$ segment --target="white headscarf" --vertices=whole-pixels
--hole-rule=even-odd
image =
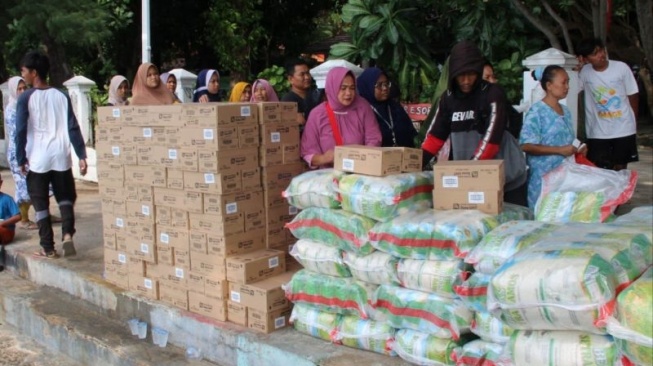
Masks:
[[[16,77],[12,77],[8,80],[9,98],[7,105],[5,110],[7,110],[15,108],[17,103],[18,93],[17,89],[20,82],[24,82],[23,78],[18,76],[14,76]]]
[[[108,99],[108,103],[114,106],[120,106],[129,104],[125,97],[124,100],[118,97],[117,92],[118,89],[121,84],[126,81],[129,88],[129,82],[124,76],[120,75],[116,75],[111,79],[109,87]]]

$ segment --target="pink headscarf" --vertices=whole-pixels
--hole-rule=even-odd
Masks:
[[[254,97],[255,91],[259,86],[263,86],[266,90],[267,96],[269,102],[274,102],[279,101],[278,97],[276,93],[271,85],[267,80],[263,79],[258,79],[253,83],[252,88],[252,95],[250,99],[250,102],[256,102],[255,95]]]
[[[345,77],[348,75],[353,78],[354,86],[356,86],[356,78],[352,71],[344,67],[334,67],[328,72],[325,83],[325,93],[329,104],[334,111],[339,112],[345,112],[357,110],[361,108],[365,108],[369,109],[369,103],[359,96],[354,91],[354,100],[349,106],[345,106],[340,103],[338,99],[338,94]]]

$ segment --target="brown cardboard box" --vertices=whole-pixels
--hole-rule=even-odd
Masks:
[[[218,300],[196,292],[188,292],[189,302],[189,311],[223,322],[227,320],[227,311],[226,300]]]
[[[190,252],[191,262],[191,271],[213,279],[226,279],[226,273],[225,258],[220,256],[209,254],[203,254],[192,251]]]
[[[283,123],[267,124],[261,125],[260,133],[261,137],[261,146],[266,146],[284,144],[292,144],[299,143],[300,138],[299,127],[296,122],[294,123]]]
[[[104,271],[104,277],[108,282],[112,283],[117,286],[125,289],[129,289],[129,273],[127,268],[125,267],[113,264],[105,264]]]
[[[227,276],[228,281],[243,284],[248,284],[263,280],[285,272],[285,254],[279,251],[268,249],[264,249],[253,252],[226,258]]]
[[[281,108],[279,102],[258,102],[257,105],[259,117],[259,123],[263,124],[270,123],[279,123],[281,120]]]
[[[125,243],[126,247],[126,251],[128,255],[149,263],[156,264],[157,260],[156,254],[157,250],[153,240],[146,240],[135,238],[128,236]]]
[[[248,328],[257,331],[267,334],[288,326],[292,309],[288,307],[289,308],[277,310],[270,312],[263,312],[256,310],[248,309]]]
[[[184,310],[188,310],[188,290],[178,288],[161,283],[159,286],[159,299],[163,302],[173,306]]]
[[[273,225],[266,224],[266,246],[269,250],[271,248],[277,248],[292,243],[297,240],[292,236],[289,230],[284,227],[285,224],[280,223]]]
[[[204,194],[204,213],[214,215],[219,215],[224,216],[241,214],[250,211],[254,211],[262,207],[263,196],[259,186],[259,190],[250,191],[250,190],[244,192],[222,195],[208,194]]]
[[[291,279],[294,273],[292,272],[288,272],[248,285],[229,282],[229,299],[233,302],[243,305],[256,310],[268,312],[280,309],[284,309],[288,307],[290,303],[285,297],[285,293],[281,286],[287,284]]]
[[[166,187],[167,183],[167,176],[165,167],[157,166],[148,166],[126,165],[124,166],[125,174],[125,180],[126,184],[136,184],[157,187]]]
[[[171,266],[175,263],[174,253],[174,249],[167,245],[156,245],[156,256],[158,264],[163,264]]]
[[[100,142],[96,145],[96,153],[98,164],[102,164],[111,162],[125,164],[137,164],[137,150],[135,146],[130,146],[118,144],[112,144]]]
[[[203,127],[184,127],[179,129],[179,141],[181,146],[188,148],[212,150],[217,151],[221,150],[239,148],[239,143],[238,130],[236,126],[222,126],[213,128]]]
[[[118,144],[124,141],[125,138],[123,133],[122,127],[118,125],[111,125],[107,126],[101,126],[97,128],[96,137],[96,143],[102,142],[103,143],[114,144]]]
[[[189,232],[187,229],[177,228],[166,226],[160,225],[156,227],[156,241],[157,245],[166,245],[172,247],[181,251],[189,251]]]
[[[183,268],[176,267],[163,264],[156,264],[158,276],[160,283],[173,287],[181,289],[187,289],[187,270]]]
[[[205,284],[204,275],[195,272],[191,270],[187,272],[188,278],[187,282],[189,291],[197,292],[203,294],[205,293]]]
[[[433,194],[434,208],[438,210],[470,210],[475,209],[490,214],[498,214],[502,212],[503,206],[503,190],[463,190],[457,189],[435,188]]]
[[[208,247],[208,253],[224,257],[250,252],[262,249],[266,249],[265,238],[265,229],[258,229],[250,231],[225,235],[206,235],[206,243]]]
[[[184,215],[188,212],[203,213],[203,194],[199,192],[188,192],[188,191],[157,187],[153,189],[154,195],[154,202],[156,206],[163,206],[173,208],[171,212],[171,220],[175,223],[171,226],[188,226],[183,221],[188,219]]]
[[[208,172],[217,173],[230,172],[239,171],[243,169],[253,169],[258,167],[259,163],[257,152],[257,148],[240,148],[236,149],[219,151],[207,150],[198,150],[198,171],[208,173]]]
[[[143,296],[151,299],[158,300],[159,298],[158,285],[158,281],[150,278],[144,277],[130,272],[129,277],[129,290],[134,291]]]
[[[397,149],[402,152],[402,159],[401,172],[407,173],[408,172],[422,172],[422,161],[423,153],[421,149],[410,148],[404,147],[394,147],[390,149]]]
[[[208,254],[207,247],[207,233],[197,232],[191,231],[189,235],[190,251],[200,254]]]
[[[103,247],[106,249],[112,250],[116,250],[117,248],[116,240],[116,236],[115,232],[110,231],[112,232],[103,232]],[[106,253],[105,256],[106,258]]]
[[[127,253],[111,249],[105,248],[104,251],[104,264],[106,265],[108,264],[122,267],[126,272],[128,264],[128,257]]]
[[[189,229],[189,212],[183,209],[177,209],[173,208],[171,212],[171,222],[170,226],[177,228]]]
[[[202,214],[189,213],[190,229],[191,232],[202,232],[208,234],[221,235],[225,235],[243,232],[244,230],[244,218],[242,215],[226,216],[228,217]]]
[[[296,123],[297,119],[298,107],[296,102],[279,102],[279,106],[281,110],[281,118],[282,122],[287,123]]]
[[[244,217],[245,231],[248,232],[259,229],[265,229],[266,223],[266,211],[262,208],[260,208],[255,211],[249,211],[245,212]]]
[[[178,248],[174,248],[174,266],[180,268],[182,268],[188,271],[190,270],[190,249],[182,250]]]
[[[261,188],[261,171],[259,167],[253,168],[245,168],[241,171],[242,183],[242,191],[259,191]]]
[[[204,172],[184,172],[184,189],[190,191],[202,193],[225,194],[240,192],[242,189],[242,179],[240,171],[233,171],[222,173]]]
[[[259,157],[261,167],[266,167],[275,165],[296,163],[300,161],[300,150],[299,143],[289,143],[287,144],[281,144],[262,146],[259,149]]]
[[[305,171],[305,164],[302,162],[296,162],[294,163],[270,166],[265,167],[261,169],[261,177],[262,185],[265,190],[283,190],[287,188],[293,178],[301,174]]]
[[[113,200],[119,200],[124,197],[124,188],[122,187],[118,187],[103,185],[105,184],[100,183],[99,186],[99,192],[100,196],[102,199],[107,198]]]
[[[227,321],[243,326],[247,327],[247,307],[227,300]]]
[[[223,278],[218,278],[219,276],[215,277],[210,275],[205,275],[204,280],[205,292],[206,296],[220,300],[227,300],[229,296],[229,290],[227,281]]]
[[[267,225],[272,226],[284,225],[289,222],[297,215],[298,211],[296,207],[289,205],[286,201],[286,203],[273,207],[267,207]]]
[[[182,119],[187,127],[214,127],[228,125],[237,125],[246,123],[258,122],[258,109],[254,104],[246,103],[211,103],[207,104],[183,104]]]
[[[133,126],[139,126],[143,127],[152,126],[177,126],[181,124],[181,116],[182,104],[174,104],[172,105],[142,106],[133,106],[133,115],[129,118],[122,118],[126,125]]]
[[[172,209],[171,207],[155,205],[155,222],[157,226],[162,225],[167,226],[171,224],[171,213]]]
[[[502,190],[505,181],[503,160],[470,160],[466,161],[448,161],[438,162],[434,167],[434,188],[441,188],[449,190]]]
[[[402,151],[398,150],[378,147],[355,145],[335,147],[334,168],[341,171],[374,176],[386,176],[392,174],[397,174],[401,172],[403,155]]]
[[[112,187],[119,188],[123,186],[125,181],[124,168],[122,164],[118,162],[108,161],[109,162],[104,162],[98,165],[98,180],[100,184],[106,187]]]
[[[123,138],[121,142],[127,144],[138,146],[152,145],[160,145],[166,143],[165,127],[132,127],[126,126],[122,128]]]
[[[264,204],[267,210],[268,209],[275,207],[287,205],[288,203],[285,197],[282,195],[285,188],[275,188],[273,189],[267,189],[263,192],[264,198]]]
[[[113,125],[119,125],[121,120],[120,117],[121,117],[120,108],[118,107],[109,106],[105,107],[98,107],[97,110],[98,126],[105,127]]]
[[[138,258],[132,256],[128,256],[128,271],[130,275],[132,274],[140,276],[145,276],[145,262],[141,260]]]
[[[130,220],[134,221],[135,220],[139,222],[155,224],[155,213],[154,206],[150,204],[137,202],[126,202],[127,216]]]
[[[239,147],[241,148],[258,147],[260,144],[260,138],[259,125],[255,123],[246,123],[248,124],[238,125],[237,127],[238,133]]]

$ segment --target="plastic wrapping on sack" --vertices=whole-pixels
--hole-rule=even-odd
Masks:
[[[344,262],[348,267],[353,277],[360,281],[379,285],[384,284],[399,284],[397,273],[397,267],[398,259],[384,252],[376,251],[363,257],[350,252],[344,252]]]
[[[473,315],[460,301],[438,296],[434,294],[387,285],[381,285],[376,292],[374,306],[377,313],[377,320],[386,322],[393,327],[403,329],[411,329],[430,334],[442,338],[451,338],[457,341],[462,334],[468,331]]]
[[[653,365],[653,268],[649,268],[642,276],[618,295],[617,300],[617,319],[612,318],[608,320],[608,333],[613,336],[620,352],[627,357],[629,362],[639,365]]]
[[[590,238],[613,239],[621,240],[629,236],[633,236],[642,235],[646,238],[649,250],[641,254],[646,258],[647,263],[653,263],[653,234],[653,228],[650,224],[644,225],[635,221],[629,224],[621,222],[605,223],[571,223],[559,226],[554,235],[557,236],[563,236],[573,238]],[[641,238],[636,239],[641,241]]]
[[[351,277],[351,273],[343,261],[341,250],[324,244],[307,239],[299,239],[293,246],[290,253],[304,268],[310,271],[337,277]]]
[[[379,223],[373,227],[369,233],[371,243],[377,249],[401,258],[428,260],[448,260],[462,258],[489,232],[500,224],[496,217],[476,210],[464,211],[441,211],[427,210],[422,212],[405,214],[387,222]]]
[[[340,179],[338,189],[343,209],[352,212],[380,221],[386,221],[406,212],[426,210],[432,206],[433,172],[417,172],[392,175],[385,177],[375,177],[356,174],[347,175]]]
[[[616,349],[611,337],[602,335],[598,335],[575,331],[514,331],[506,350],[509,354],[514,366],[550,365],[555,366],[612,366],[616,358]]]
[[[465,305],[469,309],[476,312],[487,312],[487,289],[492,275],[476,272],[470,275],[461,285],[454,286],[454,292]]]
[[[565,249],[539,252],[519,252],[508,261],[492,275],[488,291],[488,310],[513,329],[532,330],[576,330],[604,334],[604,321],[613,312],[616,290],[616,279],[612,265],[593,249]]]
[[[305,209],[311,207],[334,208],[339,208],[340,206],[335,188],[339,179],[346,174],[332,169],[319,169],[305,172],[295,177],[291,180],[290,184],[282,194],[287,200],[290,205],[301,209]]]
[[[632,225],[646,225],[650,229],[653,222],[653,206],[644,206],[642,207],[637,207],[633,209],[628,213],[617,217],[613,222],[619,224]]]
[[[394,350],[400,358],[416,365],[429,366],[453,366],[457,364],[453,358],[455,349],[461,344],[450,339],[441,339],[428,334],[413,330],[407,329],[401,329],[396,332],[395,339]]]
[[[377,222],[369,218],[342,210],[319,208],[314,207],[303,210],[289,223],[285,225],[297,239],[308,239],[362,255],[370,254],[374,249],[371,245],[368,238],[368,232]]]
[[[387,324],[370,320],[365,320],[352,316],[343,316],[340,322],[335,338],[338,342],[349,347],[365,350],[390,356],[397,356],[392,348],[396,330]]]
[[[313,337],[332,342],[333,341],[342,317],[341,315],[321,311],[318,309],[309,305],[300,304],[296,304],[293,308],[289,321],[297,331],[309,335]]]
[[[397,272],[401,285],[406,288],[432,293],[445,297],[451,298],[455,297],[454,287],[462,283],[464,279],[468,274],[465,270],[465,264],[461,259],[453,260],[444,260],[440,261],[430,260],[401,259],[397,267]]]
[[[473,340],[454,350],[454,358],[456,362],[456,366],[475,366],[494,365],[494,363],[501,355],[503,351],[504,345],[489,342],[481,340]]]
[[[487,234],[469,254],[465,259],[465,262],[472,264],[477,272],[481,272],[487,274],[492,274],[506,261],[521,249],[529,247],[535,242],[543,238],[550,236],[552,232],[558,229],[559,225],[535,221],[511,221],[502,224]]]
[[[370,316],[371,310],[369,300],[376,290],[376,286],[367,285],[356,281],[351,278],[344,278],[328,276],[311,272],[304,269],[296,273],[288,284],[284,288],[286,294],[286,298],[292,302],[297,303],[309,304],[323,311],[345,315],[354,315],[366,319]]]
[[[503,211],[497,215],[497,219],[502,223],[510,221],[521,220],[534,220],[534,214],[531,208],[509,203],[504,201],[503,207]]]
[[[482,340],[498,344],[504,344],[508,342],[514,330],[506,325],[500,320],[494,317],[486,311],[481,312],[476,312],[470,328],[471,332],[479,336]]]
[[[559,222],[605,222],[618,206],[626,202],[632,197],[637,181],[637,172],[628,170],[615,171],[577,164],[572,156],[564,160],[560,165],[543,176],[541,194],[535,206],[535,220]]]
[[[650,266],[650,258],[647,259],[646,253],[650,254],[652,247],[644,235],[637,235],[613,233],[606,236],[588,237],[582,239],[574,238],[558,235],[548,238],[543,239],[522,251],[525,252],[543,252],[548,253],[560,250],[589,250],[595,252],[612,265],[617,285],[617,292],[619,292],[643,273]]]

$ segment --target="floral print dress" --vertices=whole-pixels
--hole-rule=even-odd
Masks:
[[[17,204],[28,203],[30,202],[30,198],[27,189],[26,179],[17,163],[16,154],[15,136],[16,130],[16,110],[15,105],[12,107],[8,107],[5,112],[5,135],[8,143],[7,156],[8,162],[16,185],[15,198]]]

